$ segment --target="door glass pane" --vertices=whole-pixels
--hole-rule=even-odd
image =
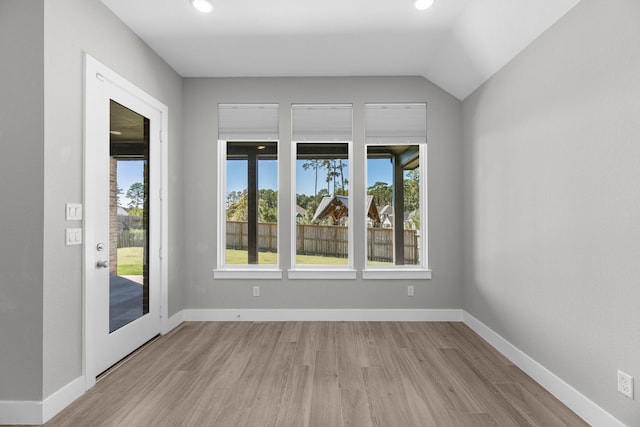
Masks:
[[[149,240],[148,225],[149,211],[149,120],[141,115],[111,100],[110,107],[110,190],[109,277],[110,300],[109,321],[109,329],[110,333],[147,314],[149,310],[149,289],[148,246]]]

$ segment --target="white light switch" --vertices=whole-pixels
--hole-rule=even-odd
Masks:
[[[66,220],[82,220],[82,204],[72,203],[66,203]]]
[[[80,228],[67,228],[66,231],[66,243],[65,241],[66,246],[77,245],[81,245],[82,243],[82,229]]]

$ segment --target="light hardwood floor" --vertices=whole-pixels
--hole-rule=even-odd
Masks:
[[[45,425],[50,426],[234,426],[388,426],[393,427],[416,426],[583,426],[587,424],[480,338],[463,323],[323,322],[188,322],[181,325],[169,334],[150,343],[101,378],[95,387]]]

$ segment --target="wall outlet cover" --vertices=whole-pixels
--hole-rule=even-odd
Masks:
[[[618,382],[617,380],[618,386],[618,391],[627,397],[633,400],[633,377],[619,370],[618,370],[617,374]]]

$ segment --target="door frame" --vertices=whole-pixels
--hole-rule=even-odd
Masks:
[[[152,214],[159,223],[159,257],[153,256],[159,263],[159,294],[160,333],[166,333],[168,329],[168,259],[167,255],[168,239],[168,197],[167,193],[168,183],[168,107],[86,53],[84,57],[85,73],[84,136],[83,204],[84,202],[83,232],[84,238],[83,261],[83,374],[87,390],[94,386],[96,381],[96,343],[94,331],[98,312],[94,308],[97,302],[97,292],[94,284],[96,269],[92,268],[95,261],[95,219],[92,210],[96,202],[96,197],[87,184],[97,158],[96,144],[89,143],[101,138],[108,138],[108,134],[102,136],[99,132],[99,124],[105,113],[105,97],[109,98],[108,85],[114,85],[158,111],[160,116],[159,156],[160,160],[157,165],[152,164],[151,168],[159,168],[159,188],[152,188],[153,196],[158,198],[159,206]]]

